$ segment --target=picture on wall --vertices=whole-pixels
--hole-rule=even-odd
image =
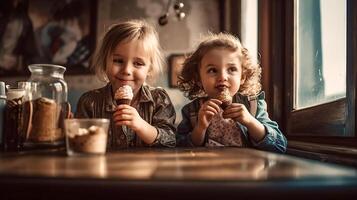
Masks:
[[[182,70],[184,61],[185,61],[185,54],[173,54],[169,56],[169,86],[173,88],[177,87],[178,76],[179,76]]]
[[[26,66],[36,63],[57,64],[67,67],[65,74],[86,74],[90,73],[89,66],[89,58],[93,52],[95,43],[96,17],[96,0],[68,0],[64,1],[52,0],[0,0],[0,76],[18,76],[31,74]]]

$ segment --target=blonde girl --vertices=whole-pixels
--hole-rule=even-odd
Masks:
[[[111,127],[109,135],[109,147],[114,148],[121,148],[143,146],[155,146],[174,147],[176,143],[175,136],[175,110],[168,95],[164,89],[152,87],[146,84],[147,80],[151,79],[155,79],[162,66],[162,55],[158,39],[157,33],[151,25],[142,20],[132,20],[112,25],[106,33],[100,45],[95,54],[93,61],[93,65],[99,78],[107,82],[105,87],[89,91],[82,95],[78,103],[76,117],[83,118],[107,118],[111,120]],[[133,97],[130,105],[117,105],[114,99],[114,95],[118,88],[125,85],[131,87],[133,92]]]

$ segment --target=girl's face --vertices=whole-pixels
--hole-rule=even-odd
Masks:
[[[150,58],[149,54],[144,50],[143,46],[143,42],[139,40],[133,40],[135,41],[122,42],[117,45],[114,50],[111,56],[109,56],[107,60],[107,64],[106,73],[113,87],[113,94],[120,87],[124,85],[129,85],[133,89],[134,97],[137,95],[140,88],[146,80],[151,65]]]
[[[202,86],[204,90],[208,96],[213,98],[221,92],[223,88],[228,88],[231,96],[237,93],[240,87],[244,80],[241,80],[242,74],[242,70],[241,63],[238,57],[238,53],[234,51],[222,48],[217,48],[208,51],[202,58],[199,71]]]

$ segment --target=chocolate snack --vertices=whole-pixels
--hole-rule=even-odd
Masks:
[[[226,88],[224,89],[217,95],[216,99],[220,100],[221,102],[222,100],[222,104],[220,105],[222,109],[224,109],[229,106],[232,102],[232,96],[230,94],[228,89]]]
[[[6,103],[5,110],[4,127],[3,144],[3,149],[7,151],[12,151],[19,150],[20,148],[21,143],[20,136],[20,129],[19,129],[21,121],[21,110],[22,98],[18,98],[18,99],[7,100]]]
[[[57,105],[55,101],[47,98],[42,97],[33,101],[33,110],[32,119],[30,115],[30,129],[29,133],[28,140],[34,142],[52,142],[64,138],[61,128],[58,128],[59,118],[60,106]]]

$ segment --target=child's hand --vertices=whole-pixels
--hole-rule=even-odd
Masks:
[[[242,125],[246,126],[248,130],[249,136],[251,138],[256,142],[260,141],[264,138],[266,134],[264,125],[260,122],[253,116],[250,113],[247,109],[243,104],[236,103],[232,103],[231,105],[226,108],[222,115],[225,118],[231,118],[235,121],[239,121]]]
[[[220,106],[222,103],[222,102],[216,99],[211,99],[202,104],[198,114],[198,125],[205,129],[206,128],[208,127],[214,115],[218,114],[220,110],[219,104]]]
[[[250,124],[254,121],[254,117],[252,116],[244,105],[244,104],[237,103],[233,103],[227,107],[222,114],[223,118],[231,118],[235,121],[237,121],[246,126]]]
[[[121,125],[125,125],[130,128],[135,132],[140,129],[140,126],[145,122],[141,117],[137,111],[134,107],[128,105],[122,104],[123,105],[119,105],[113,115],[113,120],[115,124],[115,125],[119,126]]]

